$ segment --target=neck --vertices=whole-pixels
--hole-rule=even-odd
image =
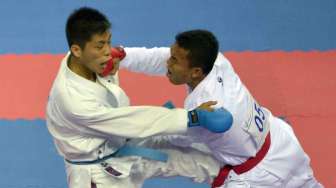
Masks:
[[[94,82],[96,81],[96,77],[95,73],[90,70],[80,62],[78,58],[77,58],[72,55],[70,55],[68,62],[68,66],[70,69],[71,70],[78,75],[86,79],[90,80]]]
[[[199,83],[207,76],[203,75],[201,77],[194,79],[189,83],[187,84],[190,88],[192,91],[196,88]]]

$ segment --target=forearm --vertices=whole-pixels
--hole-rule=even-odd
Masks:
[[[126,53],[126,57],[120,62],[120,66],[121,68],[125,68],[131,71],[154,75],[165,75],[166,71],[167,71],[166,64],[167,61],[170,56],[170,49],[166,47],[156,48],[158,47],[152,48],[147,48],[143,47],[141,48],[137,47],[134,47],[130,48],[124,48],[124,49]]]
[[[77,122],[82,122],[77,127],[83,131],[96,132],[104,136],[118,136],[130,138],[141,138],[159,134],[168,134],[181,133],[186,131],[187,127],[188,120],[187,115],[187,111],[183,109],[179,109],[171,110],[164,108],[160,107],[138,106],[136,107],[130,107],[108,108],[97,110],[96,112],[92,112],[88,115],[79,117],[77,117]]]

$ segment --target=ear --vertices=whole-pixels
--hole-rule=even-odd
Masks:
[[[70,48],[70,50],[73,55],[74,56],[78,58],[80,58],[82,54],[82,50],[80,46],[76,44],[73,44]]]
[[[203,77],[203,72],[202,68],[198,67],[193,67],[192,70],[191,75],[192,79],[197,79]]]

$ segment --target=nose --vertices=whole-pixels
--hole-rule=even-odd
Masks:
[[[171,66],[172,63],[171,62],[169,58],[166,63],[166,66],[167,68]]]
[[[104,56],[111,56],[111,46],[112,45],[109,44],[105,45],[104,50],[103,54],[104,52]]]

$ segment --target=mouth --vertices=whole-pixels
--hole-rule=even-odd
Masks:
[[[107,65],[107,63],[104,63],[100,64],[101,69],[105,69]]]
[[[109,61],[107,61],[100,63],[101,70],[102,69],[106,69],[107,66]]]

